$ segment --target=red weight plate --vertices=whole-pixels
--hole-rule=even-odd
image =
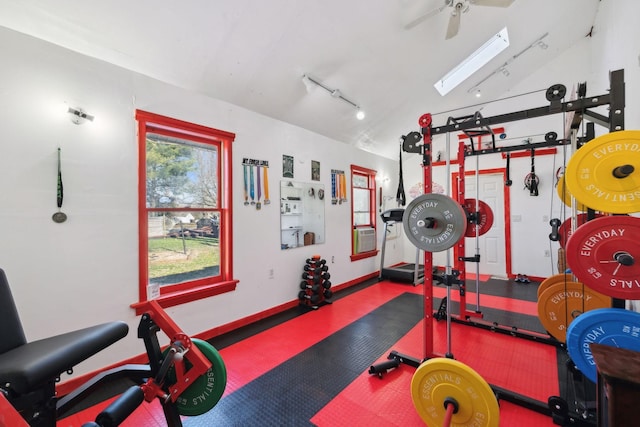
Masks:
[[[640,218],[628,216],[605,216],[588,222],[578,228],[568,240],[566,248],[566,254],[567,262],[573,273],[579,280],[594,290],[615,298],[635,300],[640,299],[640,262],[636,262],[636,258],[640,261]]]
[[[558,230],[559,238],[558,243],[559,241],[560,246],[564,248],[568,240],[572,233],[571,229],[572,227],[572,218],[567,218],[561,225]],[[587,222],[587,213],[581,213],[576,216],[577,222],[577,228]],[[602,214],[596,214],[594,219],[603,216]]]
[[[465,237],[476,237],[476,228],[478,231],[479,236],[486,234],[491,229],[494,220],[493,213],[489,205],[479,199],[477,208],[480,214],[479,223],[471,222],[468,225],[465,233]],[[476,212],[476,199],[465,199],[463,206],[465,212],[470,213]]]

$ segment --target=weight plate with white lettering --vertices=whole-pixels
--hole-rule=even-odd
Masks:
[[[606,134],[598,137],[581,146],[572,156],[568,162],[564,176],[567,189],[578,201],[594,210],[611,213],[625,213],[640,212],[640,130],[623,130]]]
[[[461,362],[446,358],[434,358],[426,361],[418,367],[412,378],[411,385],[411,395],[413,404],[421,418],[428,426],[442,426],[446,418],[448,404],[453,404],[455,409],[450,421],[451,426],[499,427],[499,407],[497,399],[489,384],[474,370]]]
[[[569,191],[566,185],[564,174],[558,180],[556,187],[556,191],[560,199],[564,204],[570,208],[572,207],[572,195]],[[582,212],[587,211],[588,207],[578,201],[577,200],[576,206],[576,210]]]
[[[176,399],[175,404],[180,414],[187,416],[195,416],[203,414],[207,412],[215,406],[222,396],[226,387],[227,379],[226,367],[222,358],[218,351],[210,344],[203,340],[195,338],[191,338],[192,343],[196,346],[211,363],[211,367],[203,374],[195,379]],[[172,366],[167,374],[167,379],[171,385],[176,382],[175,368]],[[183,359],[185,372],[193,366],[188,361],[188,352],[186,357]],[[166,356],[167,351],[163,352]]]
[[[640,299],[640,263],[634,262],[637,257],[640,261],[640,218],[629,216],[606,216],[592,220],[577,228],[568,241],[566,247],[566,260],[573,274],[582,282],[594,290],[615,298],[634,300]]]
[[[413,245],[422,250],[429,252],[437,252],[444,251],[454,246],[465,234],[467,226],[467,216],[461,205],[453,199],[443,194],[428,193],[416,197],[405,210],[403,217],[403,225],[405,233]]]
[[[565,248],[566,243],[573,232],[572,229],[572,224],[573,222],[571,217],[570,217],[563,221],[558,230],[559,243],[561,247]],[[577,224],[576,229],[580,226],[586,223],[588,219],[588,213],[581,213],[576,215],[576,222]],[[603,214],[595,213],[593,219],[604,216]]]
[[[590,344],[595,343],[635,351],[640,351],[640,313],[618,308],[604,308],[591,311],[580,316],[569,326],[567,333],[567,350],[576,367],[589,379],[595,383],[597,379],[597,372],[595,362],[591,353]]]
[[[561,283],[576,282],[575,276],[571,274],[559,274],[550,276],[541,282],[538,286],[537,293],[537,297],[539,298],[543,291],[556,284]]]
[[[476,233],[481,236],[487,233],[492,227],[494,219],[493,212],[488,204],[481,200],[477,200],[477,211],[476,208],[476,199],[471,198],[464,200],[463,208],[468,213],[474,215],[472,220],[471,217],[465,233],[465,237],[475,237]]]
[[[588,311],[600,308],[606,308],[611,307],[611,299],[605,295],[601,294],[578,282],[568,282],[564,283],[557,283],[549,287],[539,295],[537,307],[540,322],[548,333],[560,342],[566,342],[566,331],[568,326],[579,316]]]

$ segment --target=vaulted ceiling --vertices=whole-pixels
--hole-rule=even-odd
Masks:
[[[397,157],[399,136],[418,129],[417,118],[427,112],[435,113],[478,103],[474,95],[476,86],[480,88],[484,99],[495,99],[535,70],[539,69],[589,33],[594,22],[600,0],[516,0],[507,8],[483,5],[501,0],[454,0],[469,10],[461,14],[460,30],[453,38],[445,39],[452,9],[446,0],[189,0],[180,2],[165,0],[112,0],[99,2],[70,0],[0,0],[0,25],[7,27],[178,86],[199,92],[310,130],[348,144],[391,158]],[[506,25],[511,45],[496,58],[443,98],[432,85]],[[365,120],[355,120],[355,107],[314,84],[304,85],[302,77],[306,74],[330,89],[338,89],[342,96],[366,111]],[[506,62],[508,73],[496,72]],[[426,14],[427,18],[415,25],[414,20]]]

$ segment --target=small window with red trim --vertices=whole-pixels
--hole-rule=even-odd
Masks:
[[[352,252],[351,259],[352,261],[374,256],[378,253],[377,246],[376,227],[375,192],[376,188],[375,179],[377,171],[353,165],[351,167],[351,194],[352,216],[352,226],[353,230],[352,239]]]
[[[137,110],[139,155],[139,195],[140,301],[157,298],[162,306],[171,306],[235,289],[235,282],[232,277],[231,260],[232,237],[231,194],[231,146],[235,134]]]

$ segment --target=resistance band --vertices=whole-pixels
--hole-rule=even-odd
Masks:
[[[398,206],[406,206],[406,196],[403,184],[403,179],[402,156],[402,144],[400,144],[399,159],[399,181],[397,190],[396,199]]]

